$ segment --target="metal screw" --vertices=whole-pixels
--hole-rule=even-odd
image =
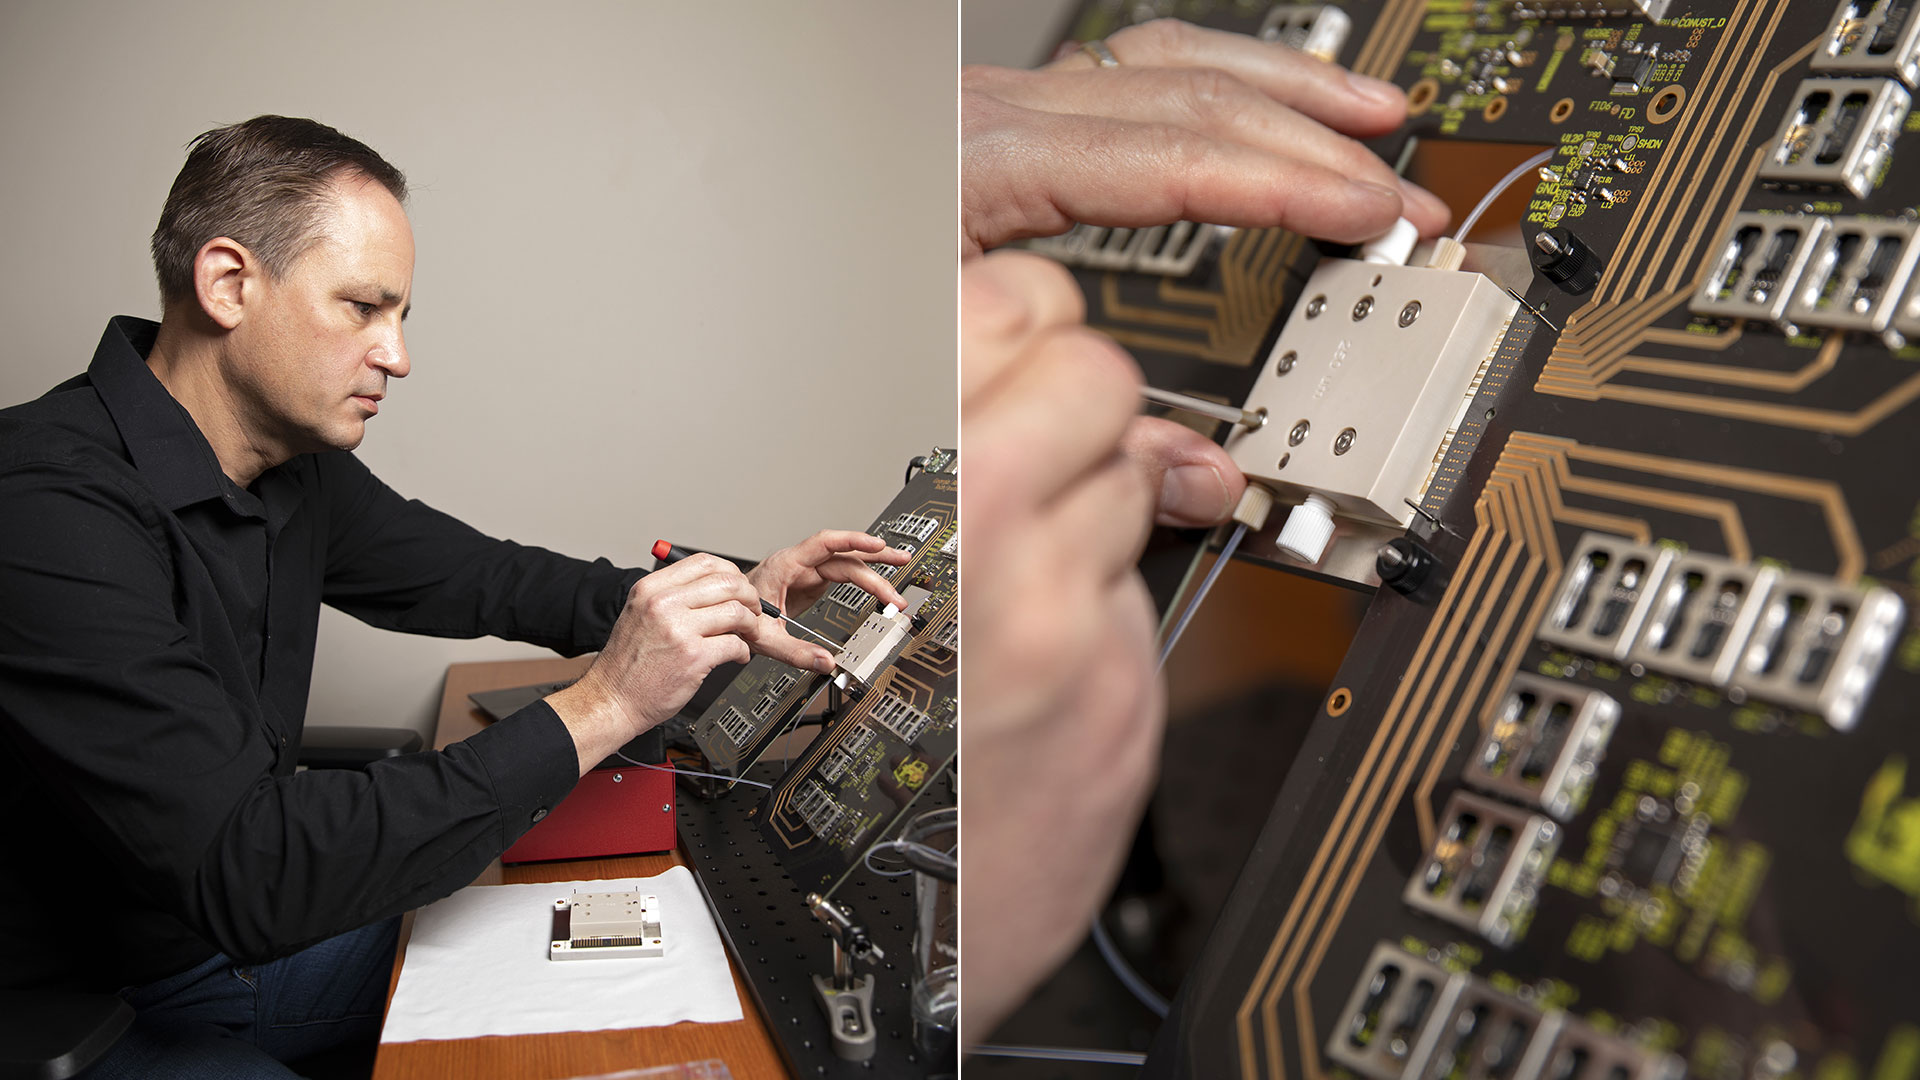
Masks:
[[[1341,456],[1348,451],[1353,444],[1356,433],[1354,428],[1349,427],[1345,429],[1337,436],[1333,446],[1334,453]]]
[[[614,783],[622,783],[623,777],[621,773],[616,772],[612,778]]]
[[[1409,327],[1418,317],[1421,310],[1421,304],[1417,300],[1408,302],[1399,314],[1398,323],[1401,327]]]
[[[1398,548],[1389,544],[1381,547],[1377,554],[1377,561],[1382,565],[1392,568],[1397,568],[1406,563],[1406,556]]]
[[[1354,306],[1352,310],[1352,319],[1357,322],[1362,320],[1370,314],[1374,305],[1373,297],[1369,295],[1361,298]]]
[[[664,812],[670,813],[672,810],[672,804],[663,804],[661,808],[663,813]]]
[[[1297,360],[1297,353],[1290,350],[1279,357],[1276,363],[1276,375],[1283,375],[1291,371]]]
[[[1305,440],[1310,431],[1310,425],[1307,420],[1303,419],[1297,422],[1291,430],[1289,437],[1289,445],[1298,446]]]
[[[1323,294],[1311,299],[1306,306],[1306,314],[1309,319],[1319,316],[1325,310],[1326,298]]]

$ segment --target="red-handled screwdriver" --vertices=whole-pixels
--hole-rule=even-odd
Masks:
[[[762,598],[760,602],[760,609],[764,614],[781,620],[791,628],[800,630],[811,636],[837,654],[842,649],[841,645],[808,628],[786,615],[770,602]],[[653,545],[652,554],[663,565],[669,565],[687,557],[693,553],[662,538]]]

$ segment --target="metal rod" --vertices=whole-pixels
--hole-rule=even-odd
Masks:
[[[1265,423],[1266,415],[1264,411],[1246,410],[1192,396],[1145,386],[1141,386],[1141,395],[1147,401],[1195,413],[1226,422],[1244,426],[1250,430],[1257,429]]]

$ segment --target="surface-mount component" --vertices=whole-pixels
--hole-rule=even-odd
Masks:
[[[1841,0],[1821,46],[1815,53],[1810,66],[1814,72],[1850,75],[1887,75],[1899,78],[1909,87],[1920,89],[1920,7],[1909,0]]]
[[[1824,216],[1736,213],[1719,242],[1718,253],[1690,306],[1696,314],[1724,318],[1745,318],[1774,322],[1781,321],[1804,270],[1831,223]]]
[[[606,892],[574,892],[571,896],[554,901],[548,959],[555,960],[626,957],[656,957],[665,955],[659,897],[634,890]]]
[[[1517,16],[1523,18],[1585,18],[1631,16],[1657,21],[1665,16],[1671,0],[1506,0],[1488,5],[1491,9],[1506,5]]]
[[[1321,263],[1305,286],[1245,404],[1249,410],[1266,409],[1270,419],[1259,429],[1238,431],[1224,444],[1244,474],[1295,500],[1319,493],[1341,514],[1405,527],[1429,480],[1438,453],[1466,411],[1470,391],[1518,308],[1515,299],[1481,274],[1333,259]]]
[[[1620,718],[1618,701],[1600,691],[1526,672],[1519,672],[1495,704],[1483,740],[1467,763],[1463,778],[1474,788],[1544,810],[1564,822],[1584,806],[1597,766]]]
[[[1768,596],[1731,685],[1757,700],[1818,713],[1836,730],[1852,729],[1890,650],[1904,616],[1904,602],[1891,590],[1878,586],[1856,587],[1808,574],[1782,573]]]
[[[1633,642],[1627,658],[1652,670],[1720,688],[1727,685],[1779,571],[1770,567],[1740,564],[1710,554],[1690,552],[1675,557],[1637,640]]]
[[[1419,1075],[1444,1033],[1443,1020],[1451,1014],[1453,1002],[1467,979],[1384,941],[1375,947],[1325,1047],[1332,1060],[1371,1080],[1395,1080]]]
[[[1837,218],[1819,240],[1786,310],[1786,321],[1795,325],[1858,331],[1877,334],[1889,328],[1905,286],[1920,255],[1913,222],[1881,218]]]
[[[1327,4],[1280,4],[1269,9],[1257,34],[1262,40],[1279,42],[1329,62],[1337,60],[1352,28],[1352,19],[1339,7]]]
[[[1623,538],[1591,532],[1584,536],[1567,563],[1552,602],[1536,634],[1539,638],[1578,653],[1615,660],[1625,659],[1659,592],[1674,554],[1670,548],[1634,544]]]
[[[1908,91],[1893,79],[1847,79],[1813,78],[1800,83],[1759,176],[1791,185],[1843,187],[1858,197],[1868,196],[1882,167],[1889,161],[1894,143],[1912,102]]]
[[[1412,907],[1474,932],[1503,948],[1523,937],[1538,901],[1538,886],[1559,843],[1559,830],[1551,819],[1465,792],[1456,792],[1443,810],[1432,849],[1419,861],[1402,897]]]

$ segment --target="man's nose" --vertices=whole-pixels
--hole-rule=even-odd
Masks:
[[[410,371],[410,361],[404,341],[403,335],[396,331],[391,339],[376,346],[369,354],[369,363],[394,378],[404,378]]]

